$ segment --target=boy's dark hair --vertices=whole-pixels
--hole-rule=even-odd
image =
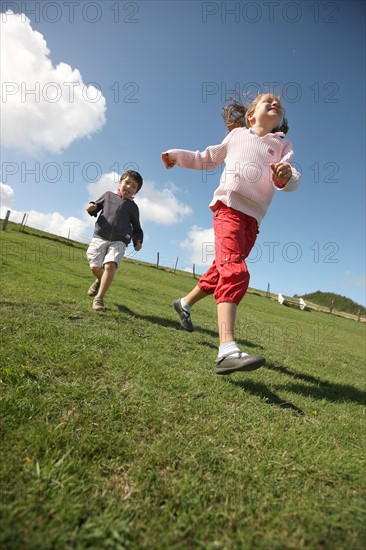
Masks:
[[[242,102],[235,99],[231,99],[229,104],[225,106],[222,110],[222,116],[225,122],[228,133],[235,128],[242,127],[248,127],[247,122],[246,116],[248,111],[251,107],[251,105],[248,107]],[[283,117],[282,123],[280,126],[273,129],[272,133],[280,131],[286,134],[289,129],[287,118]]]
[[[140,190],[143,184],[143,179],[141,175],[136,171],[132,170],[127,170],[127,171],[123,173],[120,177],[120,182],[127,177],[129,177],[136,181],[138,185],[137,193]]]

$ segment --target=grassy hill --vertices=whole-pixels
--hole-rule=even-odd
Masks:
[[[315,292],[307,294],[300,296],[305,300],[329,309],[334,309],[341,312],[349,313],[355,315],[366,315],[366,308],[350,299],[344,296],[338,294],[327,292],[317,291]]]
[[[197,330],[191,335],[180,329],[171,302],[188,291],[195,282],[191,275],[166,271],[124,260],[106,299],[107,313],[95,313],[86,292],[92,281],[82,245],[68,246],[63,240],[39,233],[21,233],[11,226],[1,234],[1,341],[0,354],[2,459],[0,465],[2,483],[0,547],[4,549],[218,549],[270,550],[279,549],[362,550],[365,546],[365,355],[365,325],[319,312],[301,312],[255,294],[247,295],[238,311],[237,338],[243,349],[267,356],[266,366],[254,372],[218,377],[212,372],[218,344],[214,301],[210,297],[196,306],[192,317]]]

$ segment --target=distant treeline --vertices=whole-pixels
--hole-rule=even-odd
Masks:
[[[363,306],[344,296],[333,293],[327,292],[318,291],[311,293],[300,296],[306,301],[313,302],[314,304],[339,311],[356,315],[360,314],[365,316],[366,312],[366,308]],[[294,296],[299,297],[298,294]]]

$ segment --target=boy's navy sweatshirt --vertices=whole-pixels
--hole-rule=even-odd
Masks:
[[[100,211],[100,213],[95,225],[94,236],[110,241],[121,241],[128,245],[132,240],[135,247],[137,241],[143,241],[143,232],[140,223],[138,206],[133,200],[121,198],[119,195],[113,192],[108,191],[95,201],[97,209],[89,214],[96,217]]]

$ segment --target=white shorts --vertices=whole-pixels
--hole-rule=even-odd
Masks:
[[[86,252],[86,254],[90,267],[102,267],[105,263],[112,262],[116,263],[117,267],[119,266],[125,254],[126,246],[122,241],[107,241],[97,237],[93,237]]]

